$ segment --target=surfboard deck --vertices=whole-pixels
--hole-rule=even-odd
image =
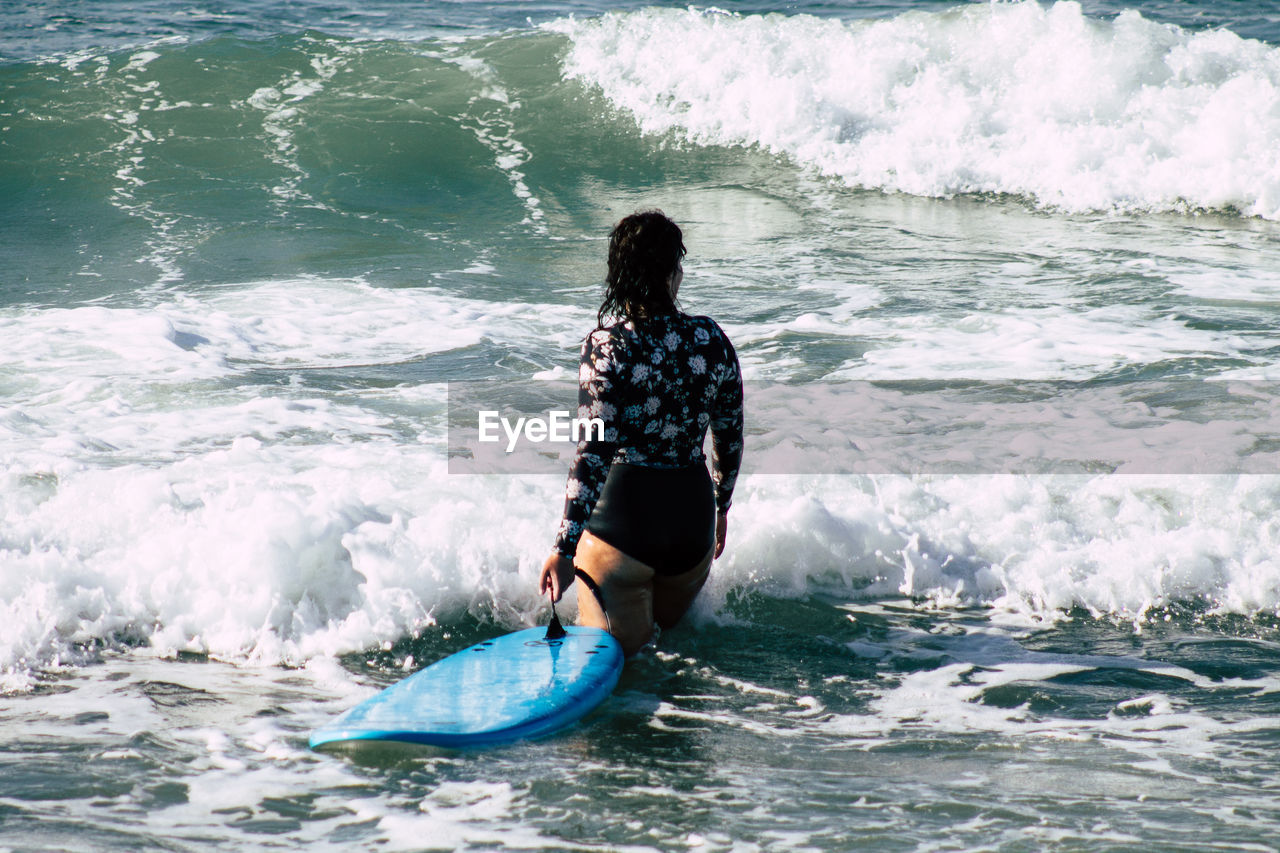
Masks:
[[[572,724],[601,703],[615,688],[625,659],[620,645],[606,630],[571,625],[562,639],[546,640],[546,628],[530,628],[481,642],[419,670],[335,718],[332,722],[312,732],[309,743],[312,748],[343,741],[399,741],[445,747],[482,746],[544,736]]]

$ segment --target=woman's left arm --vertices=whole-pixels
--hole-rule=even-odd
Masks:
[[[744,445],[744,421],[743,384],[739,362],[732,344],[717,326],[723,346],[723,360],[718,367],[719,381],[711,419],[713,477],[718,518],[723,518],[729,509],[742,460]],[[723,546],[723,537],[719,536],[716,557]]]

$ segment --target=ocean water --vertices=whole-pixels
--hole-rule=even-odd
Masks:
[[[1280,3],[1184,0],[1153,2],[750,2],[711,7],[583,2],[43,2],[0,5],[0,849],[27,850],[463,849],[700,850],[1272,850],[1280,833],[1280,480],[1274,423],[1280,365]],[[748,463],[731,514],[728,547],[691,616],[629,662],[615,696],[573,730],[545,740],[463,755],[395,749],[339,756],[308,751],[307,731],[406,673],[482,638],[547,620],[534,583],[562,508],[562,474],[450,474],[449,383],[570,379],[598,303],[607,230],[622,214],[656,205],[686,226],[685,310],[716,316],[735,343],[749,379],[796,389],[797,398],[748,398]],[[998,462],[957,474],[937,465],[858,474],[862,455],[908,459],[920,442],[894,430],[923,416],[927,389],[1032,381],[1072,388],[983,439],[1031,458],[1066,457],[1074,469],[1024,472]],[[1126,454],[1165,452],[1169,429],[1191,436],[1192,454],[1134,473]],[[828,408],[808,390],[863,388],[863,409]],[[788,451],[817,445],[831,465],[788,467]]]

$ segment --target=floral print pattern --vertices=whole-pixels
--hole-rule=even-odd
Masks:
[[[636,321],[625,321],[593,331],[584,341],[580,360],[578,417],[601,417],[605,425],[603,441],[593,436],[580,442],[569,473],[564,514],[554,546],[559,553],[572,558],[614,461],[661,468],[681,468],[705,462],[702,448],[708,427],[712,433],[712,466],[717,510],[722,513],[729,508],[743,453],[743,402],[741,372],[734,349],[718,325],[711,318],[675,313]]]

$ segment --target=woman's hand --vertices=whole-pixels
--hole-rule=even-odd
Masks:
[[[564,592],[574,581],[574,569],[572,559],[564,556],[557,552],[553,552],[547,559],[542,569],[539,584],[539,593],[544,595],[550,590],[552,594],[552,602],[559,602]]]
[[[724,550],[727,531],[727,514],[720,514],[718,513],[716,517],[715,532],[715,548],[713,558],[719,558]]]

